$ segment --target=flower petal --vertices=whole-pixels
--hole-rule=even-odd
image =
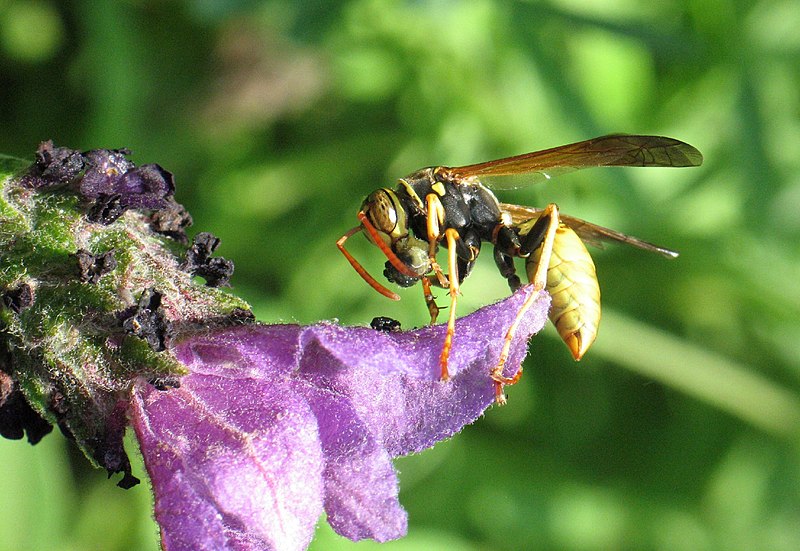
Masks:
[[[121,176],[116,183],[114,192],[123,196],[123,204],[133,208],[144,208],[159,209],[166,205],[165,199],[173,193],[175,188],[173,175],[157,164],[145,164],[128,171]]]
[[[163,392],[141,382],[135,394],[132,418],[156,495],[156,511],[165,548],[302,549],[309,543],[323,503],[330,523],[338,533],[354,540],[369,538],[384,541],[400,537],[406,533],[407,516],[398,500],[398,482],[391,458],[424,449],[474,421],[494,401],[495,389],[489,371],[496,365],[508,328],[533,290],[528,286],[506,300],[458,320],[450,362],[452,381],[440,382],[438,364],[446,327],[439,326],[403,333],[322,324],[304,328],[293,325],[251,325],[218,329],[182,342],[173,352],[191,370],[178,387]],[[522,319],[512,344],[507,373],[518,370],[529,336],[543,327],[549,305],[547,294],[540,293]]]
[[[192,373],[206,374],[235,379],[250,378],[274,381],[280,378],[285,380],[296,371],[299,336],[302,330],[301,326],[286,324],[265,325],[253,324],[218,329],[186,341],[178,345],[175,351],[177,358],[190,369]]]
[[[303,391],[317,417],[325,461],[323,477],[325,486],[325,509],[328,515],[328,521],[337,533],[354,541],[369,538],[382,542],[401,537],[407,533],[407,514],[398,501],[399,488],[396,473],[391,461],[391,457],[380,442],[373,437],[371,428],[364,426],[349,398],[322,388],[309,387]]]
[[[385,333],[363,328],[344,328],[328,324],[309,327],[301,335],[299,374],[308,383],[296,389],[307,397],[317,417],[325,456],[325,506],[331,526],[340,534],[354,540],[369,538],[384,541],[405,535],[406,515],[397,499],[397,479],[388,458],[421,450],[459,431],[465,425],[473,422],[495,400],[495,388],[489,372],[496,364],[507,331],[524,301],[534,291],[526,288],[505,301],[482,309],[458,321],[450,367],[454,377],[448,382],[439,381],[438,360],[446,328],[441,326],[403,333]],[[515,373],[524,355],[529,336],[543,327],[549,306],[549,296],[542,292],[522,320],[513,342],[508,364]]]
[[[167,206],[166,198],[174,193],[175,188],[173,174],[156,164],[147,164],[136,167],[126,156],[131,152],[125,149],[116,150],[100,149],[87,152],[84,157],[88,166],[80,184],[80,192],[85,198],[93,199],[117,195],[122,206],[126,208],[137,208],[158,209]]]
[[[315,385],[332,387],[339,394],[349,397],[363,422],[394,457],[419,451],[458,432],[464,426],[473,422],[495,400],[495,386],[488,373],[497,363],[507,332],[523,303],[535,291],[527,285],[509,298],[475,312],[458,320],[449,363],[450,381],[440,382],[439,358],[447,326],[441,325],[405,332],[379,332],[365,328],[345,328],[329,324],[308,327],[301,335],[300,371],[313,380]],[[520,322],[506,364],[506,375],[511,375],[518,370],[527,350],[527,340],[546,324],[550,301],[546,292],[541,292]]]
[[[181,387],[164,392],[144,384],[138,386],[133,405],[133,422],[155,493],[155,516],[161,527],[164,549],[245,549],[304,550],[313,536],[314,528],[322,510],[322,457],[315,417],[302,397],[293,394],[285,384],[265,384],[263,380],[246,378],[238,379],[193,373],[181,379]]]

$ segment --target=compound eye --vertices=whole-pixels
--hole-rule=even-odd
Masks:
[[[374,227],[379,231],[388,235],[392,235],[397,227],[398,219],[398,213],[395,201],[390,194],[394,194],[389,190],[382,189],[373,192],[367,197],[362,206],[362,210],[366,215]]]

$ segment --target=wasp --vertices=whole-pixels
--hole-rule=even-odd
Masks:
[[[377,281],[344,247],[346,239],[362,231],[386,256],[384,275],[389,282],[408,288],[420,281],[432,325],[436,322],[440,310],[431,287],[447,288],[450,300],[448,325],[440,357],[441,380],[449,379],[448,360],[455,333],[456,308],[461,285],[473,268],[483,243],[492,243],[495,263],[513,293],[522,285],[514,264],[516,258],[525,258],[526,276],[536,291],[545,289],[551,296],[550,318],[575,359],[579,360],[595,340],[601,316],[600,290],[594,264],[583,242],[599,246],[604,242],[619,242],[674,258],[678,253],[562,213],[554,203],[542,209],[499,202],[492,190],[511,189],[551,179],[555,175],[579,169],[604,166],[689,167],[702,165],[703,155],[693,146],[673,138],[642,135],[612,134],[563,146],[460,167],[437,166],[424,168],[400,179],[395,189],[381,188],[367,195],[357,215],[360,224],[347,232],[337,241],[337,246],[352,266],[371,287],[390,299],[399,300],[399,296]],[[490,373],[496,384],[498,402],[504,403],[503,385],[517,383],[522,369],[512,377],[504,377],[503,370],[518,321],[538,295],[534,292],[522,306],[508,332],[497,365]],[[447,249],[446,273],[436,259],[440,245]]]

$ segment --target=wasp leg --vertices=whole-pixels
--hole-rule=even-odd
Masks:
[[[450,378],[448,370],[448,366],[449,356],[455,331],[456,307],[458,294],[460,294],[458,272],[458,260],[456,252],[459,235],[458,231],[451,228],[444,230],[448,248],[449,283],[450,309],[447,330],[444,343],[440,357],[441,376],[441,380],[447,380]]]
[[[499,223],[493,232],[494,256],[496,265],[500,273],[507,281],[512,292],[516,291],[521,285],[520,279],[516,274],[516,269],[514,265],[514,256],[529,256],[520,252],[521,247],[517,233],[511,227]]]
[[[557,230],[560,224],[558,209],[555,204],[550,204],[544,210],[524,241],[523,246],[523,252],[530,252],[536,249],[536,246],[529,248],[533,242],[541,243],[542,251],[537,268],[531,281],[534,291],[525,301],[520,308],[507,332],[498,363],[491,373],[491,377],[495,382],[496,402],[501,405],[506,404],[506,398],[503,391],[503,386],[514,384],[520,380],[523,371],[522,367],[511,377],[505,377],[502,372],[510,351],[510,346],[522,317],[539,296],[539,292],[544,289],[547,281],[547,273]],[[535,231],[536,235],[531,236]]]
[[[535,272],[530,282],[537,291],[544,289],[547,282],[547,275],[557,230],[560,223],[558,207],[554,204],[549,204],[542,212],[540,216],[524,239],[521,246],[521,253],[527,255],[541,246],[542,250]]]
[[[453,230],[456,234],[455,245],[457,260],[457,270],[454,274],[451,267],[450,272],[447,279],[455,277],[459,285],[471,273],[480,252],[481,242],[479,235],[473,229],[467,229],[463,233]],[[436,318],[440,310],[434,301],[435,297],[432,295],[431,286],[439,286],[438,281],[430,276],[426,276],[422,281],[425,300],[432,318],[431,325],[436,324]]]
[[[458,239],[456,242],[456,248],[458,271],[457,278],[461,284],[470,274],[480,253],[481,245],[481,239],[478,233],[472,228],[467,228],[458,231]]]
[[[431,193],[426,196],[427,210],[427,234],[429,246],[429,257],[432,270],[436,275],[439,285],[444,288],[449,286],[449,283],[441,268],[436,260],[436,250],[441,236],[440,229],[440,225],[444,223],[445,217],[445,211],[438,195]]]
[[[494,252],[494,257],[496,265],[500,273],[507,281],[510,289],[512,293],[519,289],[521,285],[521,281],[519,277],[516,273],[516,268],[513,259],[514,257],[495,247]]]
[[[430,325],[435,325],[440,309],[436,303],[431,290],[431,279],[426,276],[421,279],[424,298],[431,317]]]

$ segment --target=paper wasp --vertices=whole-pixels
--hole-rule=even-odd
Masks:
[[[604,241],[616,241],[672,257],[677,253],[621,233],[561,214],[553,203],[542,209],[500,203],[491,190],[511,189],[549,179],[554,175],[583,168],[607,166],[678,167],[700,166],[703,154],[689,144],[668,137],[614,134],[549,149],[461,167],[427,167],[400,179],[396,189],[381,188],[371,193],[363,202],[357,216],[361,224],[350,230],[337,241],[337,246],[365,281],[386,297],[399,301],[399,296],[374,279],[344,247],[344,241],[363,230],[370,241],[379,247],[387,258],[384,274],[389,281],[406,288],[420,281],[433,325],[439,311],[430,287],[448,288],[450,299],[448,327],[440,358],[441,379],[448,379],[448,359],[455,331],[456,305],[461,283],[471,272],[483,242],[492,242],[496,266],[514,292],[521,284],[514,265],[515,257],[525,258],[528,279],[536,290],[546,289],[552,297],[550,318],[576,360],[580,359],[595,339],[601,315],[599,287],[592,259],[582,241],[598,246]],[[503,402],[502,385],[517,382],[522,370],[511,378],[503,376],[503,368],[517,322],[509,329],[501,355],[490,376],[496,381],[498,401]],[[446,275],[435,258],[440,244],[448,248]],[[533,293],[517,315],[517,321],[537,296]],[[525,180],[521,185],[518,178],[499,178],[524,175]]]

